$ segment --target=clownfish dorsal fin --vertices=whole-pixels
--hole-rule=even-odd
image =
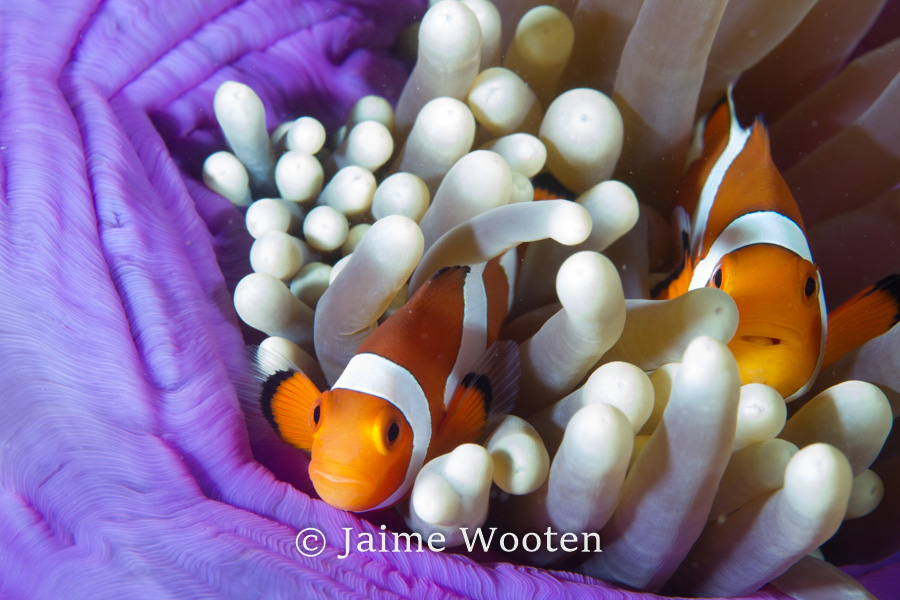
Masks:
[[[720,104],[710,118],[704,136],[704,144],[717,146],[717,150],[711,158],[712,162],[702,181],[697,202],[693,208],[692,221],[693,225],[691,241],[692,255],[697,257],[705,255],[704,238],[712,233],[716,237],[720,231],[708,232],[710,217],[717,202],[729,202],[720,195],[722,182],[735,160],[744,150],[745,144],[751,133],[751,129],[744,129],[737,118],[732,95],[734,85],[730,85],[727,90],[725,105]]]
[[[888,331],[900,321],[900,274],[891,274],[851,298],[828,315],[827,337],[823,367],[829,365],[860,345]]]
[[[518,391],[518,384],[520,372],[519,351],[517,343],[509,339],[494,343],[463,378],[448,405],[433,442],[433,457],[445,454],[463,443],[476,442],[512,410]]]
[[[465,289],[471,268],[467,266],[453,266],[440,269],[418,288],[406,304],[375,330],[358,348],[357,354],[371,353],[380,356],[401,366],[412,374],[436,411],[443,408],[446,381],[454,367],[462,338],[466,306]]]
[[[676,297],[686,292],[691,279],[691,227],[690,218],[683,206],[676,206],[672,216],[673,226],[677,228],[680,247],[681,258],[679,263],[673,271],[665,278],[656,283],[650,290],[650,296],[654,299],[668,299]]]
[[[313,440],[310,413],[313,404],[320,394],[319,390],[309,377],[286,358],[276,352],[257,347],[253,363],[259,383],[258,400],[262,414],[283,440],[292,445],[306,451],[311,451]]]
[[[731,114],[728,103],[728,95],[721,98],[702,118],[697,121],[693,130],[685,161],[686,169],[703,157],[705,153],[709,153],[712,149],[725,144],[729,134]],[[726,94],[730,94],[730,89]]]

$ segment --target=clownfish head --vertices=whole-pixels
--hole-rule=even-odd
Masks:
[[[413,443],[413,432],[408,422],[397,407],[383,399],[369,394],[343,389],[323,392],[311,406],[309,415],[313,436],[309,474],[316,491],[324,501],[340,509],[357,512],[377,508],[394,494],[405,481],[411,458]]]
[[[820,300],[820,278],[816,266],[793,252],[777,245],[762,243],[740,248],[723,256],[714,269],[708,285],[724,290],[735,300],[739,314],[739,325],[729,347],[737,360],[742,383],[762,383],[774,388],[787,399],[802,389],[814,375],[819,363],[824,331]]]

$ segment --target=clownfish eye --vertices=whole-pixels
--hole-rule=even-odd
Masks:
[[[804,291],[806,298],[810,298],[816,293],[817,289],[817,284],[816,280],[812,277],[808,277],[805,284]]]
[[[400,432],[400,428],[397,422],[392,420],[387,430],[386,438],[387,444],[385,445],[389,448],[394,444],[399,436]]]
[[[381,454],[386,455],[394,451],[404,434],[404,425],[405,421],[402,415],[394,408],[384,410],[376,417],[371,434],[375,447]]]
[[[317,429],[320,423],[321,415],[321,400],[317,399],[314,403],[310,415],[312,428],[313,430]]]
[[[721,267],[718,267],[715,272],[713,278],[713,283],[715,287],[721,289],[722,285],[723,276]]]

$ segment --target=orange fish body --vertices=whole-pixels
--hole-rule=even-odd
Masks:
[[[320,393],[301,371],[285,370],[270,376],[263,386],[261,401],[264,414],[285,441],[311,452],[309,471],[312,483],[322,499],[336,507],[357,512],[389,507],[406,497],[423,463],[464,443],[477,441],[493,417],[510,412],[518,383],[518,349],[514,342],[496,342],[508,308],[509,286],[498,259],[471,267],[450,267],[437,273],[402,307],[373,332],[361,346],[330,390]]]
[[[703,124],[699,158],[691,164],[678,191],[681,199],[674,216],[681,229],[682,265],[650,291],[653,298],[668,299],[700,287],[711,286],[724,290],[735,300],[739,314],[739,326],[729,345],[737,362],[743,383],[764,383],[778,390],[788,402],[809,391],[819,371],[856,347],[894,327],[900,319],[900,275],[889,275],[827,314],[821,276],[812,259],[800,211],[788,187],[772,161],[766,128],[758,118],[748,130],[738,124],[729,90],[727,101],[719,105]]]
[[[713,286],[729,293],[739,307],[739,326],[729,346],[736,358],[743,383],[762,382],[778,390],[788,401],[808,391],[822,363],[827,332],[827,315],[819,272],[812,260],[798,206],[772,160],[766,128],[759,119],[747,130],[737,122],[729,93],[728,102],[721,104],[704,125],[702,154],[689,169],[678,193],[682,199],[676,214],[682,224],[683,266],[653,290],[653,296],[660,299],[672,298],[699,287]]]

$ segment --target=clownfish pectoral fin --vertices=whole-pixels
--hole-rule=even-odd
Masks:
[[[491,386],[491,397],[486,406],[487,410],[485,429],[483,433],[487,433],[512,411],[518,394],[521,370],[519,348],[518,344],[511,340],[502,340],[494,343],[478,361],[471,372],[487,379]]]
[[[691,221],[690,217],[685,209],[681,206],[677,206],[673,212],[673,218],[675,226],[678,228],[683,252],[684,251],[690,252]]]
[[[829,365],[860,345],[886,332],[900,321],[900,274],[891,274],[854,296],[828,315],[827,335],[823,367]]]
[[[249,348],[255,369],[258,382],[255,396],[259,404],[261,412],[268,422],[284,441],[303,450],[311,451],[313,439],[309,413],[313,404],[320,394],[319,390],[306,374],[279,353],[261,348]]]
[[[683,206],[677,206],[673,213],[673,225],[676,229],[680,245],[680,261],[672,273],[654,285],[649,293],[652,299],[668,299],[676,297],[686,292],[690,283],[691,271],[690,267],[691,257],[691,223],[690,218]]]
[[[313,439],[310,413],[313,404],[321,393],[305,374],[299,371],[277,371],[264,382],[260,399],[260,403],[263,414],[283,440],[307,452],[312,449]]]
[[[438,429],[434,444],[435,456],[447,453],[463,443],[476,442],[512,410],[517,395],[520,371],[519,350],[516,342],[509,340],[495,342],[479,360],[462,380],[449,404]]]

